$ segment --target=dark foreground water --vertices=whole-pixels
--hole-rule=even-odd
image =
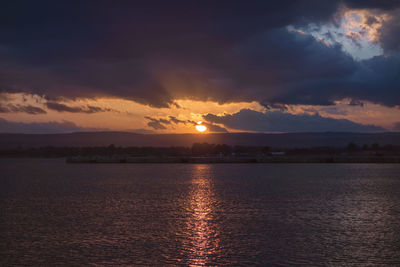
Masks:
[[[205,165],[175,164],[66,164],[61,160],[0,160],[0,239],[0,266],[22,265],[67,266],[88,265],[220,265],[244,266],[249,265],[280,266],[400,266],[400,165],[348,164],[238,164]]]

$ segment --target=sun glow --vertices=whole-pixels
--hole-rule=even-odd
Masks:
[[[196,126],[195,126],[197,131],[201,132],[205,132],[207,129],[208,128],[204,125],[202,125],[202,122],[198,122]]]

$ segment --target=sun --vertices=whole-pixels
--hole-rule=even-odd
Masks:
[[[198,122],[196,126],[195,125],[197,131],[201,132],[205,132],[207,129],[207,128],[204,124],[203,126],[201,121],[199,122]]]

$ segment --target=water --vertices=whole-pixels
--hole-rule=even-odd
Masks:
[[[249,265],[278,266],[400,266],[400,166],[393,164],[228,164],[214,165],[162,164],[66,164],[61,160],[41,160],[0,160],[0,197],[1,203],[0,238],[0,266],[21,265],[101,265],[216,265],[245,266]]]

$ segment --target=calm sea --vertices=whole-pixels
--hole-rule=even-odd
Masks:
[[[194,165],[188,164],[67,164],[62,160],[4,160],[0,161],[0,266],[23,265],[55,266],[60,265],[76,266],[81,265],[135,265],[153,266],[162,265],[299,266],[400,266],[400,164],[246,164]]]

